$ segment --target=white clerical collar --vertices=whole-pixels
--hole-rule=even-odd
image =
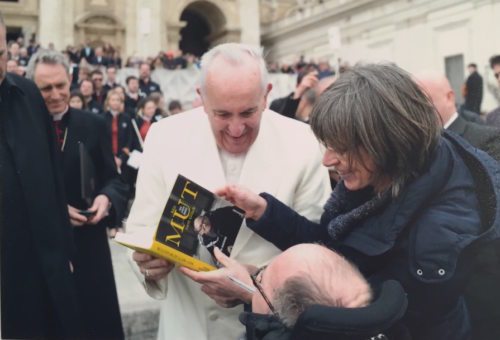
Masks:
[[[242,170],[246,155],[246,153],[236,155],[228,152],[219,148],[218,149],[219,153],[226,180],[226,183],[230,184],[234,184],[239,182],[240,175]]]
[[[444,122],[444,129],[450,128],[448,127],[458,118],[458,114],[456,111],[448,120],[445,124]]]
[[[60,121],[68,111],[69,107],[70,106],[66,106],[65,110],[61,113],[52,115],[53,121]]]

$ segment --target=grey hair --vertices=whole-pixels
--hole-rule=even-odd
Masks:
[[[393,197],[397,196],[408,181],[422,174],[428,166],[441,134],[441,126],[434,106],[407,72],[392,64],[369,64],[356,66],[342,74],[338,79],[318,100],[311,117],[311,128],[320,141],[340,153],[346,153],[350,162],[354,160],[361,161],[360,153],[365,150],[376,166],[373,174],[376,181],[386,178],[390,179],[390,190]]]
[[[371,302],[373,295],[372,289],[357,268],[342,256],[335,254],[334,260],[330,256],[321,256],[315,259],[314,266],[310,264],[295,275],[286,279],[282,286],[276,289],[272,302],[280,319],[287,327],[292,328],[295,324],[300,314],[313,305],[323,305],[335,307],[344,307],[349,308],[362,307],[367,305]],[[317,270],[321,267],[321,271]]]
[[[243,65],[244,61],[243,56],[248,55],[255,59],[258,65],[260,71],[261,85],[263,91],[265,90],[269,82],[269,77],[266,65],[261,48],[239,43],[224,43],[213,48],[203,55],[201,59],[200,91],[205,94],[206,84],[206,77],[211,64],[216,58],[220,56],[233,65]]]
[[[69,76],[70,67],[69,63],[66,57],[61,53],[57,51],[46,49],[42,49],[35,54],[31,57],[26,69],[26,78],[33,80],[36,67],[39,63],[43,64],[56,65],[62,65]]]

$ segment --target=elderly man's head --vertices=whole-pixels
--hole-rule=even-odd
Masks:
[[[212,129],[218,147],[232,154],[243,154],[247,152],[257,137],[259,130],[262,113],[266,106],[267,96],[272,87],[268,80],[268,76],[266,66],[259,49],[241,44],[230,43],[217,46],[204,55],[201,62],[201,82],[198,91],[200,95]]]
[[[65,111],[69,104],[71,77],[69,73],[69,65],[66,59],[62,53],[52,50],[40,50],[31,58],[27,68],[27,77],[33,80],[39,89],[50,113],[54,115],[59,114]]]
[[[437,73],[422,73],[415,76],[416,81],[433,103],[444,125],[456,111],[455,94],[448,80],[444,75]]]
[[[357,269],[341,256],[323,246],[312,244],[302,244],[290,248],[274,259],[269,265],[259,272],[255,278],[256,284],[261,291],[254,293],[252,301],[252,312],[266,314],[271,312],[271,308],[264,299],[267,298],[280,318],[287,326],[292,327],[301,313],[308,307],[315,304],[351,308],[363,307],[370,303],[373,294],[369,285]]]

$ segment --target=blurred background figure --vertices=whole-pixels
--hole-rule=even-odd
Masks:
[[[464,85],[463,96],[465,100],[464,104],[464,108],[475,113],[479,115],[481,114],[481,104],[483,96],[483,80],[477,71],[477,65],[474,63],[470,63],[468,66],[468,70],[469,74]]]
[[[183,111],[182,104],[177,100],[171,100],[168,106],[168,109],[169,115],[174,115],[182,112]]]
[[[156,106],[156,109],[155,116],[157,116],[158,120],[160,119],[168,116],[168,112],[165,107],[165,102],[163,94],[159,92],[153,92],[147,97],[152,100],[153,100]]]
[[[495,55],[490,58],[490,66],[495,78],[497,82],[496,86],[488,83],[488,87],[495,97],[499,106],[487,114],[486,120],[487,124],[492,125],[500,129],[500,55]]]
[[[69,106],[72,108],[80,110],[83,110],[85,105],[85,100],[82,94],[78,91],[73,91],[70,93],[69,102]]]

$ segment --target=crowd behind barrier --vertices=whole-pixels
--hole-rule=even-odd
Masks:
[[[169,103],[173,100],[179,100],[184,109],[190,109],[197,96],[196,89],[199,83],[200,69],[192,68],[177,70],[170,70],[160,69],[152,71],[151,77],[153,81],[159,84],[163,92],[165,103]],[[268,106],[274,99],[282,97],[287,95],[295,89],[296,78],[295,74],[276,73],[269,75],[270,82],[273,84],[273,88],[268,97]],[[126,86],[125,81],[129,75],[138,76],[139,72],[137,68],[132,68],[126,67],[118,70],[117,75],[117,80],[122,86]]]

